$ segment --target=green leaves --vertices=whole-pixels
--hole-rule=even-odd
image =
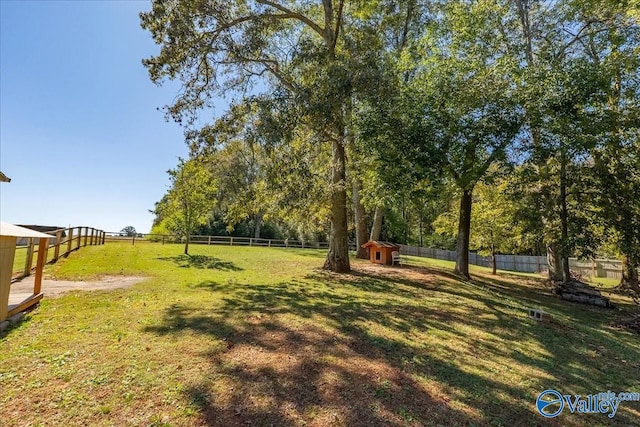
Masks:
[[[171,186],[165,197],[156,206],[155,213],[166,225],[170,231],[179,235],[188,237],[198,225],[205,223],[209,213],[213,210],[215,203],[216,184],[212,176],[202,163],[195,160],[186,160],[180,159],[179,165],[174,169],[168,171],[170,178]]]

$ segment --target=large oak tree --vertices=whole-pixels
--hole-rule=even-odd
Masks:
[[[151,32],[154,41],[162,47],[159,54],[144,61],[152,80],[157,83],[167,79],[178,79],[182,84],[182,91],[166,111],[177,121],[192,124],[199,113],[210,107],[212,98],[217,95],[230,92],[241,93],[255,89],[257,84],[287,95],[282,98],[297,108],[300,116],[305,118],[304,124],[314,131],[316,140],[330,145],[332,154],[332,170],[330,186],[331,225],[330,248],[324,267],[339,272],[350,271],[347,238],[347,210],[345,136],[346,122],[345,101],[350,99],[352,88],[350,70],[341,51],[341,42],[345,27],[345,0],[324,0],[312,2],[257,0],[253,1],[198,1],[176,0],[172,1],[153,1],[151,11],[141,14],[142,26]]]

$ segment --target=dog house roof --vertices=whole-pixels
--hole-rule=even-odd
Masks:
[[[375,247],[378,248],[382,248],[399,249],[399,246],[393,243],[384,241],[369,241],[360,247],[365,248]]]

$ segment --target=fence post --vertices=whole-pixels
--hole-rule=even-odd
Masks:
[[[233,236],[231,236],[230,239],[230,246],[233,246]]]
[[[44,264],[46,263],[48,247],[48,238],[43,238],[39,240],[38,252],[38,256],[36,270],[36,274],[34,282],[34,289],[33,293],[38,295],[41,291],[41,287],[43,268]]]
[[[76,247],[76,249],[79,249],[81,245],[82,233],[82,227],[77,227],[78,229],[78,239]]]
[[[58,230],[56,233],[56,244],[54,252],[54,261],[58,259],[59,257],[60,246],[62,237],[62,230]]]
[[[249,246],[252,246],[253,238],[250,238],[249,242]]]
[[[135,244],[136,233],[132,233],[132,245],[136,245]]]
[[[24,275],[29,275],[30,273],[33,259],[34,245],[34,240],[33,238],[29,238],[29,244],[27,250],[27,256],[25,262],[24,271]]]
[[[271,239],[269,239],[268,242],[268,247],[271,247]]]
[[[211,245],[211,236],[208,236],[208,245]]]
[[[592,258],[592,277],[594,278],[598,277],[597,275],[596,262],[595,258]]]
[[[88,246],[87,245],[87,243],[89,232],[89,227],[85,227],[84,241],[83,246],[84,247]]]
[[[67,244],[67,248],[65,254],[65,255],[71,252],[72,243],[73,239],[73,228],[69,228],[68,231]]]

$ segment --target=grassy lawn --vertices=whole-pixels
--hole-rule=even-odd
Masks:
[[[575,415],[566,410],[557,418],[545,419],[534,409],[537,393],[550,388],[569,394],[585,395],[605,391],[640,391],[640,337],[610,326],[612,321],[637,309],[628,300],[612,294],[619,310],[600,309],[559,301],[537,275],[503,273],[493,278],[485,268],[472,267],[473,282],[464,281],[450,274],[452,263],[409,257],[413,267],[389,268],[353,260],[354,274],[333,274],[320,270],[325,251],[192,245],[193,257],[182,256],[180,245],[110,243],[104,246],[87,247],[47,268],[47,274],[55,278],[88,280],[105,275],[143,275],[149,279],[131,288],[104,292],[73,292],[59,298],[48,298],[18,326],[0,338],[0,426],[97,426],[421,426],[521,426],[639,425],[640,402],[623,402],[613,420],[601,414]],[[551,323],[537,323],[526,318],[528,307],[542,308],[554,317]]]

